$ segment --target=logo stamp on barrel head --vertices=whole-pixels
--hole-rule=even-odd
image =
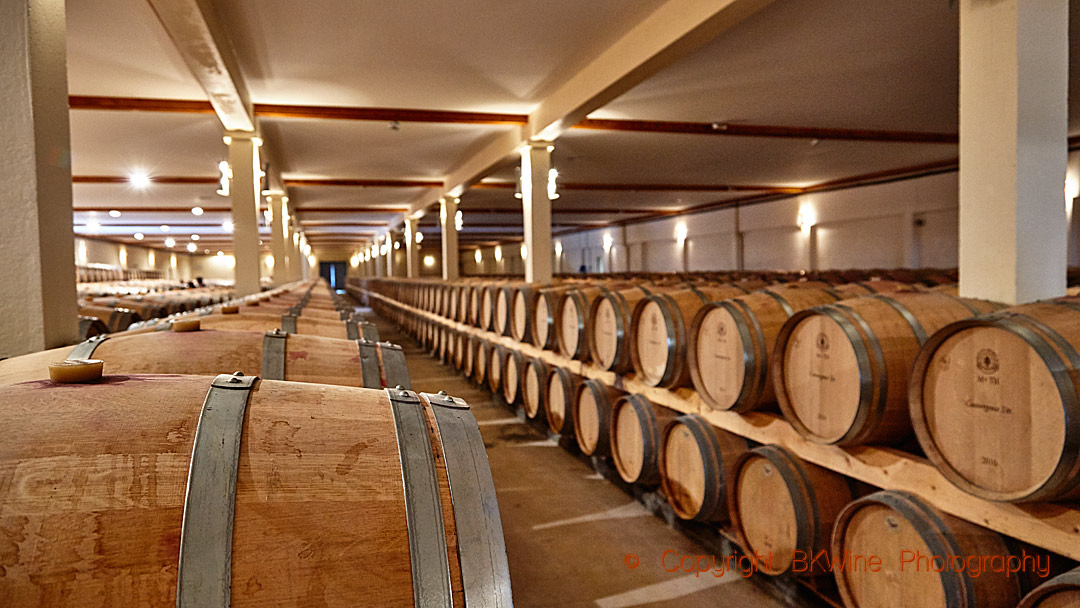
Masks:
[[[999,370],[1000,366],[999,360],[995,351],[989,348],[985,348],[978,351],[976,358],[976,366],[978,370],[985,374],[994,374]]]

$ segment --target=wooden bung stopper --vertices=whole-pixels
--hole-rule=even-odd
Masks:
[[[96,382],[101,379],[103,370],[103,361],[94,359],[70,359],[49,364],[49,378],[54,382],[64,384],[72,384]]]
[[[171,323],[171,331],[176,332],[186,332],[199,331],[201,328],[201,323],[200,319],[179,319],[181,320],[176,320]]]

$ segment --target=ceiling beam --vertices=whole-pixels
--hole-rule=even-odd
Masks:
[[[189,69],[206,93],[209,100],[225,131],[256,132],[256,124],[250,101],[233,48],[211,4],[204,0],[147,0]]]
[[[833,128],[795,127],[730,123],[708,123],[616,119],[585,119],[574,125],[575,129],[673,134],[748,137],[783,138],[904,143],[958,144],[959,139],[958,133],[943,133]]]
[[[211,176],[150,176],[149,178],[152,183],[158,184],[181,185],[217,185],[220,178]],[[131,181],[129,177],[122,176],[84,175],[72,176],[72,183],[115,184],[127,184]]]
[[[598,119],[586,118],[570,126],[574,129],[671,134],[835,140],[909,143],[958,144],[958,133],[948,133],[742,124],[738,123],[692,122],[627,119]],[[451,124],[525,125],[528,121],[528,115],[415,109],[290,105],[254,103],[253,107],[255,116],[264,117],[342,120],[416,122]],[[69,96],[69,108],[75,110],[137,111],[214,114],[213,106],[207,101],[189,100],[82,96]]]
[[[73,212],[107,212],[112,210],[116,210],[125,213],[190,213],[190,208],[186,207],[119,207],[115,206],[111,207],[74,207]],[[229,213],[232,209],[228,207],[203,207],[204,213]]]
[[[731,192],[754,191],[785,192],[795,189],[795,187],[763,185],[709,184],[683,184],[669,183],[665,184],[645,183],[595,183],[573,182],[559,182],[559,190],[606,191],[676,191],[699,192]],[[478,190],[489,189],[514,190],[516,186],[515,182],[499,181],[482,181],[474,184],[469,188]]]
[[[586,118],[588,114],[598,109],[679,59],[686,56],[770,4],[773,0],[668,0],[651,14],[628,30],[617,40],[598,54],[582,69],[568,78],[530,113],[528,139],[553,140],[564,130]]]
[[[299,187],[366,187],[389,188],[439,188],[443,187],[443,182],[438,180],[394,179],[363,179],[341,178],[286,178],[282,180],[286,186]]]
[[[408,209],[402,208],[364,207],[312,207],[298,206],[294,209],[296,213],[374,213],[395,214],[404,213]]]

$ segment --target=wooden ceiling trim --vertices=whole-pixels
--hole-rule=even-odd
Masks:
[[[220,178],[211,176],[149,176],[151,183],[156,184],[185,185],[218,185]],[[82,175],[72,176],[72,183],[115,184],[125,184],[130,183],[130,178],[125,176]]]
[[[787,138],[903,143],[958,144],[959,134],[909,131],[829,128],[717,123],[662,121],[623,119],[585,119],[572,128],[579,129],[650,133],[749,137]]]
[[[364,187],[387,188],[439,188],[443,187],[443,182],[436,180],[390,179],[364,179],[342,178],[287,178],[282,180],[285,186],[294,187]]]

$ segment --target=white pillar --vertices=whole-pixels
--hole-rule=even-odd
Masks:
[[[1069,0],[996,0],[961,0],[960,39],[960,241],[959,258],[961,295],[1015,304],[1064,295],[1066,282],[1067,234],[1063,196],[1067,148],[1068,36]]]
[[[13,356],[72,343],[77,338],[74,236],[72,226],[72,207],[64,3],[41,0],[10,0],[0,3],[0,91],[0,140],[4,141],[0,157],[0,189],[5,221],[0,223],[0,283],[9,290],[0,300],[0,357]]]
[[[459,276],[459,264],[458,235],[455,223],[455,218],[459,202],[457,197],[447,195],[440,198],[440,222],[442,237],[442,276],[444,280],[456,280]]]
[[[288,237],[287,218],[287,197],[280,193],[276,193],[267,196],[267,202],[269,206],[271,215],[271,248],[274,261],[273,276],[275,286],[283,285],[288,282],[288,257],[286,241]]]
[[[233,133],[227,134],[231,139],[229,145],[229,161],[232,173],[230,189],[233,229],[233,239],[235,263],[234,271],[236,295],[240,297],[260,292],[260,253],[258,227],[258,216],[261,193],[261,181],[258,145],[251,133]]]
[[[524,222],[524,239],[529,254],[525,264],[525,282],[549,283],[552,279],[552,246],[551,203],[547,186],[549,172],[551,168],[551,153],[554,148],[549,142],[532,142],[521,150],[521,187]]]
[[[415,278],[419,276],[419,253],[416,241],[416,235],[418,228],[419,218],[415,219],[405,219],[405,226],[406,266],[406,276],[409,278]]]

